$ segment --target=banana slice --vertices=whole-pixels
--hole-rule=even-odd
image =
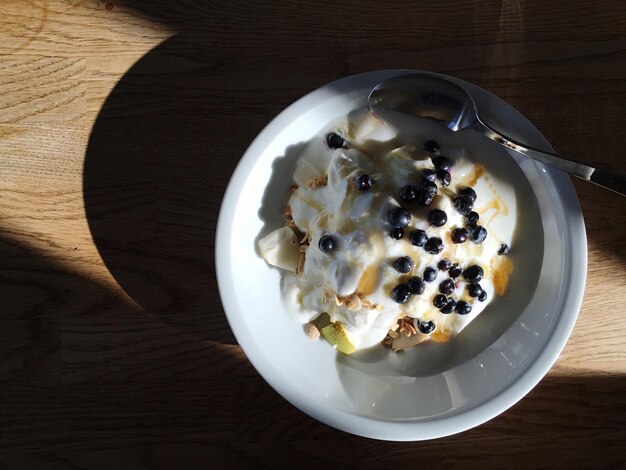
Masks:
[[[282,227],[268,234],[258,242],[258,248],[261,255],[270,265],[290,271],[295,272],[298,265],[300,256],[299,245],[296,235],[289,227]]]

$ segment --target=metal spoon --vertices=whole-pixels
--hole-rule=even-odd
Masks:
[[[623,195],[626,193],[626,178],[608,170],[597,168],[551,153],[538,150],[504,135],[483,122],[479,116],[476,104],[468,91],[461,86],[443,77],[422,73],[415,73],[394,77],[384,81],[375,87],[369,95],[368,103],[371,110],[382,109],[397,111],[421,117],[435,119],[450,130],[472,129],[500,144],[521,154],[564,171],[570,174],[594,183]]]

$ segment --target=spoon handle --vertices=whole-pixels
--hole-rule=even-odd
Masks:
[[[544,163],[578,177],[596,184],[624,196],[626,195],[626,178],[614,172],[605,169],[592,167],[587,165],[549,152],[545,152],[528,146],[508,137],[485,124],[478,118],[472,128],[494,141],[506,147],[530,158]]]
[[[590,181],[598,185],[618,193],[624,196],[626,192],[626,178],[611,171],[600,168],[596,168],[592,174],[589,180]]]

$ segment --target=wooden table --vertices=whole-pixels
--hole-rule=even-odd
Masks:
[[[453,74],[495,92],[528,116],[561,153],[626,172],[623,150],[626,145],[626,2],[524,2],[519,0],[395,3],[384,8],[384,2],[262,2],[156,1],[0,0],[0,422],[0,465],[9,468],[245,468],[333,466],[347,468],[396,465],[604,467],[626,465],[626,242],[626,199],[589,184],[575,182],[586,220],[589,248],[589,269],[584,303],[574,333],[555,367],[529,395],[498,418],[464,434],[424,443],[387,443],[352,436],[320,424],[288,404],[259,377],[237,345],[226,322],[216,287],[213,257],[216,217],[229,176],[249,143],[274,115],[302,94],[339,77],[374,69],[411,67]]]

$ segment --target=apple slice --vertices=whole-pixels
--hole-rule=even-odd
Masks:
[[[323,338],[334,347],[338,351],[345,354],[350,354],[354,352],[356,348],[350,339],[347,331],[340,321],[331,322],[327,313],[323,313],[313,321],[318,328]]]

